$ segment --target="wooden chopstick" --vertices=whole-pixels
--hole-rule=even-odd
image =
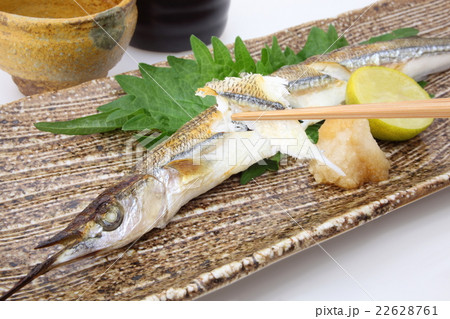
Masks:
[[[450,117],[450,98],[434,99],[396,102],[365,104],[332,106],[322,107],[312,107],[293,109],[269,111],[247,112],[237,113],[232,115],[232,120],[238,121],[261,120],[282,120],[335,119],[382,118],[442,118]]]

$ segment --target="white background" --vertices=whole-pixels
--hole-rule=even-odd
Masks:
[[[320,247],[314,247],[283,260],[229,286],[205,296],[200,300],[369,300],[373,298],[377,300],[450,300],[450,223],[449,204],[450,190],[446,189],[389,214],[320,245],[337,261],[333,261]],[[270,1],[244,0],[232,0],[227,27],[221,38],[225,43],[231,43],[238,34],[244,39],[262,36],[296,25],[313,20],[331,17],[349,10],[357,9],[370,4],[370,0],[274,0]],[[138,68],[137,62],[155,63],[165,59],[166,54],[148,52],[129,47],[121,62],[109,74],[113,75]],[[0,71],[0,105],[23,97],[17,89],[8,74]]]

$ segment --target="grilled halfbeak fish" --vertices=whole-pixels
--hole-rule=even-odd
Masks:
[[[36,249],[60,244],[61,250],[36,266],[10,290],[4,293],[0,300],[5,300],[31,281],[54,267],[100,251],[109,251],[133,242],[153,228],[163,228],[185,203],[219,184],[230,176],[246,169],[251,165],[280,152],[301,159],[312,159],[325,165],[338,174],[343,175],[342,171],[327,159],[317,147],[310,142],[298,121],[231,122],[231,114],[242,111],[255,110],[269,110],[318,105],[336,105],[344,101],[346,81],[353,70],[364,65],[383,65],[396,68],[419,80],[429,74],[450,68],[450,39],[430,39],[412,38],[366,45],[350,46],[316,58],[310,58],[302,64],[284,67],[270,76],[246,74],[241,77],[211,82],[197,92],[199,96],[216,95],[218,103],[191,120],[170,138],[150,151],[135,169],[133,174],[103,192],[90,204],[63,230],[51,238],[39,244]]]
[[[425,79],[427,75],[447,70],[450,66],[450,38],[441,38],[429,39],[417,37],[408,38],[363,45],[354,45],[342,48],[325,55],[311,57],[301,64],[282,67],[271,75],[287,79],[289,94],[286,98],[289,104],[293,108],[317,106],[330,106],[343,104],[345,100],[345,93],[347,82],[352,72],[363,66],[384,66],[396,69],[419,81]],[[312,120],[303,122],[304,127],[317,122]]]

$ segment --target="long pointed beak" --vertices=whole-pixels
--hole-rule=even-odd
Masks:
[[[23,287],[32,281],[39,276],[47,272],[55,262],[61,254],[71,247],[65,247],[65,248],[47,258],[45,261],[33,267],[29,273],[13,286],[13,287],[0,297],[0,301],[4,301],[15,293]]]
[[[64,229],[51,238],[40,243],[38,245],[35,249],[38,249],[60,244],[65,246],[64,248],[49,257],[43,262],[33,267],[29,273],[18,282],[8,291],[0,297],[0,301],[4,301],[26,285],[32,281],[36,278],[45,273],[53,267],[50,267],[54,264],[61,255],[82,240],[81,232],[73,227],[79,225],[68,224],[70,225]]]
[[[50,270],[60,256],[82,240],[82,236],[79,230],[74,227],[79,225],[70,224],[64,229],[51,238],[40,243],[38,245],[35,249],[43,248],[55,245],[63,245],[64,247],[59,251],[49,257],[43,262],[33,267],[30,272],[13,286],[13,287],[0,297],[0,301],[4,301],[26,285],[32,281],[36,278]]]

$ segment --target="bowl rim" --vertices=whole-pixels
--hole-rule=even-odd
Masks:
[[[29,23],[31,22],[39,24],[47,24],[45,25],[54,24],[58,25],[65,24],[82,24],[88,22],[90,23],[97,20],[97,18],[104,18],[105,16],[109,16],[109,14],[104,14],[111,10],[111,14],[112,13],[119,8],[126,9],[135,5],[137,0],[121,0],[118,4],[103,11],[98,12],[82,16],[69,18],[52,18],[34,17],[16,14],[3,11],[0,10],[0,23],[2,19],[3,21],[2,17],[6,17],[8,22],[9,21],[19,24]]]

